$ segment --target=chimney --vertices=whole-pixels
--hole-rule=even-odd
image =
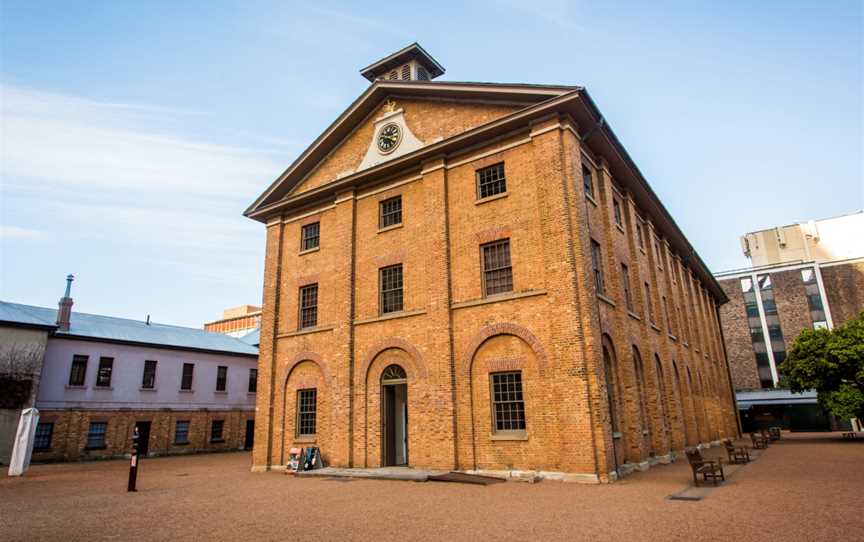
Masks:
[[[64,296],[60,299],[58,305],[59,305],[56,324],[57,324],[60,331],[69,331],[71,322],[71,316],[73,303],[73,299],[71,297],[71,285],[74,279],[74,275],[69,274],[66,279],[67,283]]]

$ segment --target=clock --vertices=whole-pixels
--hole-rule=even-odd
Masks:
[[[398,146],[401,141],[402,131],[398,124],[394,123],[388,123],[379,130],[377,137],[377,146],[380,152],[384,154],[390,153]]]

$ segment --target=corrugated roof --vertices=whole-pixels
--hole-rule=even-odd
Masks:
[[[259,350],[248,343],[227,335],[191,328],[128,319],[77,312],[73,312],[69,331],[54,330],[54,335],[59,337],[63,336],[129,343],[137,343],[174,348],[189,349],[237,354],[257,355]],[[56,326],[57,309],[46,308],[0,301],[0,321],[31,326]]]
[[[251,345],[258,347],[260,343],[260,327],[240,337],[239,339],[244,342]]]

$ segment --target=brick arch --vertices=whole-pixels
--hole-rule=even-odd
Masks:
[[[511,323],[499,323],[485,326],[478,332],[469,344],[462,359],[461,368],[461,372],[466,376],[470,376],[473,360],[480,347],[489,339],[495,336],[502,335],[510,335],[515,336],[523,340],[531,347],[537,358],[539,372],[543,375],[548,361],[548,357],[545,349],[537,337],[526,328],[517,324]]]
[[[364,383],[368,378],[368,372],[371,365],[380,353],[388,349],[394,348],[402,350],[409,354],[408,358],[409,362],[407,367],[403,367],[406,371],[408,378],[427,378],[428,372],[423,357],[418,349],[407,341],[398,337],[389,337],[378,342],[368,350],[360,369],[358,375],[362,375]]]
[[[326,363],[320,355],[314,352],[309,351],[305,351],[296,355],[286,366],[282,371],[281,380],[283,388],[287,385],[288,379],[296,366],[305,361],[309,361],[317,365],[322,374],[325,384],[330,385],[330,374]]]

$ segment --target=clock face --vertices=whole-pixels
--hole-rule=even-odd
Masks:
[[[401,140],[401,129],[396,123],[390,123],[381,128],[377,137],[377,144],[379,151],[386,154],[393,151],[397,147]]]

